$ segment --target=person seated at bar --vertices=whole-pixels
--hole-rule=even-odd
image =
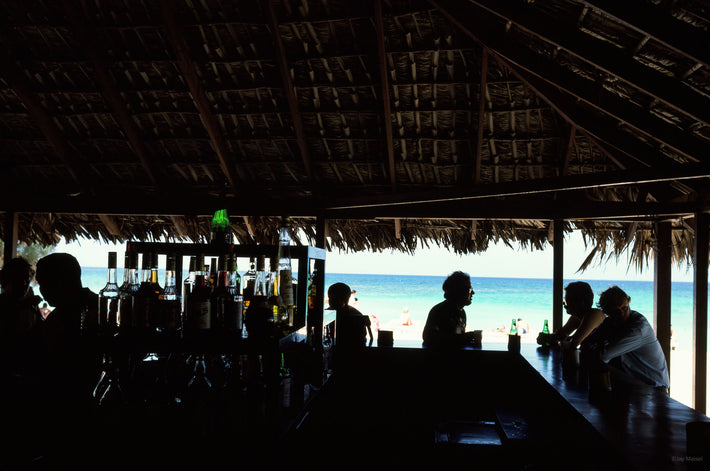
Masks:
[[[581,348],[585,355],[609,365],[644,383],[667,391],[669,387],[669,375],[665,356],[653,329],[643,315],[630,309],[630,298],[619,286],[613,286],[601,293],[598,305],[607,316],[602,324],[582,342]]]
[[[469,275],[461,271],[455,271],[447,277],[442,286],[445,300],[433,306],[428,315],[422,334],[424,347],[454,347],[467,345],[472,343],[474,339],[474,332],[466,332],[466,324],[467,320],[464,307],[470,305],[474,294]]]
[[[592,288],[587,282],[577,281],[568,284],[565,288],[565,297],[563,305],[570,317],[564,325],[551,334],[538,334],[537,343],[542,345],[546,342],[554,346],[561,346],[563,350],[574,350],[581,344],[583,340],[603,322],[606,317],[602,310],[593,307],[594,295]]]
[[[61,431],[70,423],[76,423],[88,419],[91,394],[97,379],[101,359],[92,340],[98,326],[98,295],[82,285],[80,264],[73,255],[65,253],[53,253],[37,261],[36,276],[42,296],[54,308],[42,324],[41,333],[42,378],[46,399],[43,405],[47,427],[47,436],[62,437],[62,440],[52,441],[55,451],[63,455],[70,452],[71,447]]]
[[[0,295],[0,348],[2,348],[2,355],[3,368],[8,367],[17,372],[17,368],[23,370],[30,360],[29,356],[36,350],[36,334],[42,321],[41,311],[38,306],[41,298],[35,295],[30,283],[35,271],[23,257],[16,257],[5,263],[0,273],[0,284],[2,288]]]
[[[352,291],[350,287],[344,283],[339,282],[330,286],[328,290],[328,299],[329,305],[327,309],[336,310],[336,356],[340,357],[342,361],[346,361],[351,358],[353,354],[362,349],[366,346],[367,338],[369,335],[369,344],[371,345],[373,341],[373,336],[371,328],[371,321],[369,316],[364,315],[356,308],[349,304]]]

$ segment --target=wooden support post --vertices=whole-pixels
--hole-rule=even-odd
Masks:
[[[314,269],[317,271],[318,275],[314,281],[316,284],[316,290],[315,304],[312,309],[308,308],[307,329],[312,329],[312,342],[318,361],[323,361],[323,331],[324,325],[323,318],[324,308],[325,280],[325,260],[314,260]],[[321,215],[316,218],[316,239],[315,243],[316,247],[325,249],[326,245],[326,226],[327,222],[325,217]],[[323,367],[323,363],[321,363],[321,370]]]
[[[19,221],[18,213],[13,211],[5,212],[4,231],[4,263],[17,256],[17,246],[19,230],[18,231]]]
[[[706,413],[707,391],[707,337],[708,322],[707,318],[708,298],[708,246],[710,242],[708,235],[709,215],[702,213],[696,213],[696,228],[694,245],[693,332],[693,354],[692,358],[693,368],[693,390],[692,403],[694,408],[702,413]]]
[[[669,370],[671,366],[670,360],[671,342],[670,338],[671,316],[671,275],[672,231],[671,222],[656,222],[656,243],[654,257],[654,328],[666,359]]]
[[[562,326],[563,295],[564,281],[563,271],[564,251],[564,243],[563,220],[555,220],[553,223],[553,265],[553,332]]]

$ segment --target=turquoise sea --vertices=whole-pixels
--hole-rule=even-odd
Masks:
[[[552,322],[552,280],[528,278],[495,278],[473,277],[472,282],[475,294],[471,305],[466,308],[469,330],[488,330],[504,326],[508,329],[513,318],[522,318],[527,320],[533,332],[540,331],[546,318]],[[359,274],[327,273],[325,277],[326,287],[336,282],[344,282],[357,291],[358,307],[363,313],[377,316],[382,324],[399,318],[404,308],[408,308],[412,320],[423,324],[431,307],[443,299],[442,284],[446,276]],[[691,282],[673,282],[672,287],[672,326],[680,348],[691,346],[692,338],[693,295]],[[653,283],[648,281],[604,280],[565,279],[565,284],[580,280],[587,281],[592,287],[598,300],[599,294],[611,285],[618,285],[631,296],[631,307],[645,315],[653,326]],[[107,270],[102,267],[82,267],[82,283],[97,293],[106,283]],[[123,269],[118,268],[119,285],[123,277]],[[160,280],[165,275],[161,271]],[[563,313],[563,321],[568,316]]]

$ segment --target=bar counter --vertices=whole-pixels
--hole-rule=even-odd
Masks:
[[[559,351],[541,348],[534,344],[522,344],[520,354],[508,352],[505,344],[484,344],[482,349],[464,349],[442,352],[422,348],[419,342],[395,341],[395,347],[371,347],[365,350],[356,364],[336,371],[293,431],[290,441],[295,450],[317,442],[322,448],[321,456],[335,467],[361,465],[396,469],[469,465],[479,465],[481,469],[670,469],[706,469],[707,463],[692,462],[686,451],[685,423],[695,421],[709,422],[708,417],[670,398],[665,392],[612,375],[612,393],[604,403],[591,403],[586,385],[579,379],[576,368],[563,368]]]

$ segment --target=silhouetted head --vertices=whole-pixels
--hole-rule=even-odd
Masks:
[[[2,292],[14,299],[19,299],[26,295],[30,285],[31,280],[34,275],[34,271],[28,261],[22,257],[16,257],[6,262],[0,271],[0,284],[2,288]]]
[[[565,292],[564,307],[569,314],[576,314],[585,312],[593,306],[594,294],[592,288],[588,283],[581,281],[577,281],[568,284],[565,288]]]
[[[630,298],[622,289],[617,286],[613,286],[601,293],[598,305],[607,316],[616,322],[623,323],[630,317]]]
[[[449,300],[462,307],[471,304],[472,297],[474,292],[471,285],[470,277],[468,274],[461,271],[456,271],[449,275],[444,282],[442,286],[445,299]]]
[[[328,309],[337,309],[342,307],[348,304],[351,294],[351,289],[346,283],[339,282],[330,286],[328,290],[328,295],[329,305]]]
[[[53,253],[39,260],[37,264],[36,279],[40,286],[41,293],[45,300],[53,306],[57,307],[72,301],[76,301],[78,294],[82,287],[81,278],[81,268],[76,258],[70,254],[64,253]]]

